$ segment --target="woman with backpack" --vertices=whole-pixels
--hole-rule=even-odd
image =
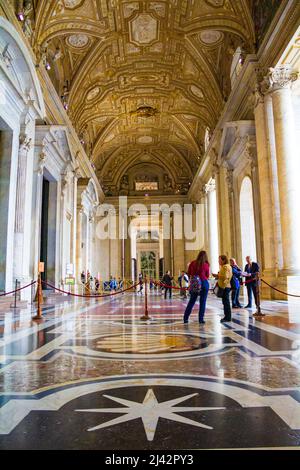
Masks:
[[[195,304],[198,297],[200,295],[199,318],[199,324],[205,324],[204,317],[206,307],[206,303],[209,290],[209,283],[208,281],[210,273],[210,267],[206,251],[201,251],[198,256],[196,260],[191,263],[188,268],[188,274],[190,278],[190,299],[184,314],[184,323],[188,323],[189,317]]]

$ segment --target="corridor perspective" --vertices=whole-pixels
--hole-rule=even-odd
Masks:
[[[300,0],[0,0],[0,450],[112,450],[124,451],[249,450],[300,450],[300,67]]]

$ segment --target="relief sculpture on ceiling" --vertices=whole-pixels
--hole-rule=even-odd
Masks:
[[[145,14],[141,14],[131,22],[131,26],[130,31],[131,41],[141,45],[148,44],[152,42],[157,39],[158,33],[158,21],[149,14],[143,13]]]

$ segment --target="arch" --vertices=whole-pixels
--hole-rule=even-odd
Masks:
[[[4,18],[0,17],[0,36],[1,42],[4,48],[7,44],[9,45],[8,50],[9,55],[12,59],[11,67],[17,87],[18,91],[23,94],[30,94],[30,98],[35,100],[36,104],[35,107],[41,119],[46,116],[44,100],[41,87],[31,55],[22,39],[16,29]]]
[[[246,176],[242,182],[240,193],[240,212],[241,234],[242,258],[244,262],[246,256],[250,255],[253,260],[257,257],[256,243],[255,226],[255,220],[253,200],[253,195],[252,182],[249,176]]]

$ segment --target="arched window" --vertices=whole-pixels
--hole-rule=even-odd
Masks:
[[[242,247],[242,253],[243,263],[245,262],[245,258],[249,255],[255,261],[257,256],[256,249],[255,220],[254,213],[252,183],[250,177],[245,177],[242,183],[240,194],[240,215]]]

